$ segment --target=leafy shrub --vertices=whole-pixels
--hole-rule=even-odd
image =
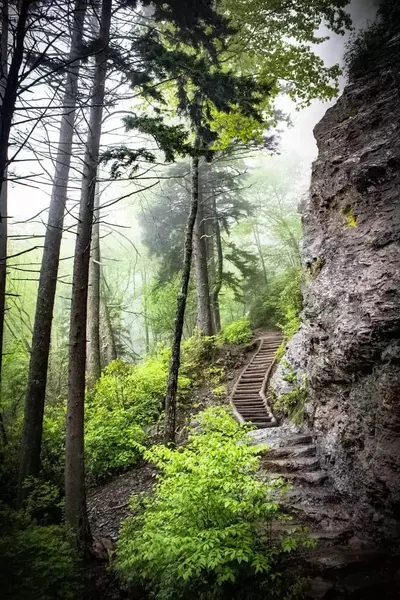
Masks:
[[[282,411],[284,415],[288,416],[293,423],[300,426],[304,420],[304,410],[307,397],[306,386],[304,385],[288,393],[280,395],[274,402],[274,409]]]
[[[290,339],[298,330],[300,326],[300,313],[302,309],[302,303],[303,303],[301,290],[302,272],[298,269],[293,269],[291,272],[287,282],[279,296],[279,303],[281,315],[281,322],[277,324],[282,330],[286,341]]]
[[[249,318],[245,317],[227,325],[223,328],[220,334],[221,340],[226,343],[237,344],[247,344],[251,342],[253,338],[253,334],[251,328]]]
[[[266,524],[278,516],[277,490],[284,486],[282,480],[268,486],[256,477],[260,449],[250,445],[247,436],[248,427],[239,424],[222,408],[211,408],[200,414],[201,433],[193,433],[187,446],[172,450],[165,447],[154,447],[145,454],[163,473],[160,477],[153,496],[132,500],[133,517],[129,517],[122,525],[117,550],[116,568],[127,585],[142,585],[159,600],[191,598],[235,598],[241,577],[250,573],[254,580],[261,573],[272,588],[275,576],[273,568],[281,547],[274,547],[265,534]],[[283,548],[289,552],[297,544],[293,542]]]
[[[134,410],[124,408],[120,406],[110,409],[104,406],[92,406],[89,411],[85,429],[85,454],[87,471],[91,478],[97,480],[110,475],[113,471],[122,470],[134,465],[143,454],[146,435],[142,427],[136,423]]]
[[[25,512],[15,512],[3,507],[0,511],[0,554],[1,558],[0,571],[0,586],[3,600],[72,600],[78,597],[77,574],[72,551],[65,528],[58,526],[38,526]]]
[[[63,501],[61,498],[60,490],[54,483],[31,477],[24,481],[25,496],[24,505],[24,509],[29,516],[44,525],[60,523],[62,518]]]
[[[43,432],[41,458],[41,462],[43,473],[44,480],[50,480],[57,484],[61,490],[64,486],[64,472],[66,417],[66,406],[63,404],[52,406],[46,406],[45,411],[43,425]]]
[[[214,336],[203,336],[197,328],[193,335],[182,343],[181,348],[181,373],[198,383],[203,374],[204,366],[212,361],[215,355],[216,348],[215,343],[216,341]]]

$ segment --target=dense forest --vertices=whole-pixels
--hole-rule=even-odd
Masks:
[[[386,167],[377,166],[378,134],[371,133],[375,161],[362,176],[350,174],[352,163],[367,161],[366,152],[350,157],[358,132],[336,142],[336,137],[399,78],[397,55],[400,15],[396,0],[384,0],[372,25],[363,13],[366,4],[341,0],[20,0],[0,2],[0,587],[5,598],[38,600],[88,598],[225,599],[376,598],[376,588],[362,592],[370,574],[356,572],[363,585],[341,580],[356,555],[381,556],[373,543],[386,537],[373,531],[368,540],[348,528],[358,502],[340,472],[357,482],[361,434],[346,443],[342,429],[335,433],[347,456],[336,453],[323,410],[348,394],[335,388],[329,401],[320,400],[320,391],[355,379],[379,359],[357,347],[365,363],[326,375],[341,346],[350,365],[353,353],[342,337],[346,321],[328,322],[341,302],[347,302],[348,320],[370,302],[367,295],[353,311],[351,300],[363,296],[345,281],[342,292],[335,290],[335,273],[344,273],[355,258],[362,216],[370,194],[398,172],[389,154],[399,141],[387,141],[399,122],[393,107],[393,128],[386,128]],[[316,135],[320,154],[310,180],[312,155],[299,133],[296,146],[287,142],[300,114],[335,102],[346,82],[343,118]],[[388,496],[374,491],[357,509],[375,523],[383,519],[392,530]],[[398,593],[386,558],[374,568],[396,598]],[[324,49],[330,40],[340,46],[344,62],[325,60]],[[338,234],[325,211],[338,208],[344,233]],[[369,93],[375,73],[385,71],[389,78]],[[332,567],[328,575],[314,566],[318,553]],[[382,122],[380,110],[366,121],[376,133]],[[366,329],[352,322],[348,329],[361,339]],[[375,250],[387,246],[378,240],[365,245]],[[335,426],[348,418],[331,413]],[[381,495],[386,503],[382,518],[378,515]],[[332,261],[350,247],[343,263]],[[380,336],[375,331],[368,339],[369,348]],[[395,331],[393,321],[381,331]],[[368,3],[371,20],[377,10]]]

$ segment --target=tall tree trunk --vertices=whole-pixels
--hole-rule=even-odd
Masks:
[[[264,279],[264,282],[267,287],[268,284],[268,279],[266,267],[264,257],[262,251],[262,246],[259,234],[257,225],[253,225],[253,232],[257,249],[259,254],[260,262],[261,262]]]
[[[72,293],[69,345],[69,365],[66,440],[65,493],[65,517],[67,523],[75,533],[79,549],[85,550],[90,539],[90,532],[86,507],[84,449],[84,413],[85,391],[86,343],[87,304],[90,248],[94,201],[100,142],[107,64],[106,50],[109,40],[112,0],[103,0],[99,39],[102,50],[96,55],[91,98],[92,104],[90,111],[88,136],[84,160],[80,208],[75,250]]]
[[[104,281],[101,287],[100,304],[100,329],[101,345],[100,347],[101,363],[102,368],[104,368],[111,362],[118,359],[114,333],[112,327],[109,311],[107,304],[104,290],[105,286]]]
[[[164,443],[175,443],[176,415],[176,401],[180,363],[181,345],[186,305],[189,286],[193,248],[194,230],[199,203],[199,159],[196,155],[192,160],[192,179],[191,186],[192,202],[186,228],[184,255],[184,261],[181,282],[181,286],[177,301],[177,308],[175,322],[175,328],[167,386],[166,397],[164,435]],[[198,147],[198,139],[194,147]]]
[[[0,382],[2,367],[5,307],[6,283],[7,233],[7,182],[8,148],[11,128],[19,86],[19,72],[23,61],[26,30],[31,0],[22,0],[19,4],[19,12],[16,27],[13,33],[13,44],[11,62],[8,70],[7,52],[9,25],[8,2],[2,1],[1,65],[3,70],[1,79],[2,85],[1,93],[0,144]]]
[[[8,184],[7,183],[7,171],[3,174],[4,180],[1,187],[0,198],[0,395],[1,393],[2,367],[3,341],[4,333],[5,298],[6,292],[6,268],[7,246],[7,218],[8,214],[7,199]],[[8,37],[9,33],[8,12],[8,2],[1,2],[1,26],[0,49],[1,54],[0,61],[1,66],[0,81],[0,107],[2,112],[3,106],[3,100],[7,84],[8,72]],[[7,439],[5,431],[3,418],[0,414],[0,428],[4,444]]]
[[[80,66],[79,56],[81,55],[85,14],[88,0],[75,0],[74,21],[69,58],[70,65],[66,77],[64,97],[62,103],[66,107],[61,122],[53,185],[40,274],[30,360],[24,418],[23,437],[20,461],[18,504],[22,502],[24,479],[29,476],[36,476],[39,472],[43,417],[46,389],[53,315],[65,210],[71,159]]]
[[[4,328],[5,308],[6,286],[6,268],[7,246],[7,221],[8,209],[7,194],[8,188],[7,179],[7,172],[5,171],[3,184],[1,188],[0,197],[0,294],[0,401],[1,399],[2,366],[3,346]],[[0,61],[1,68],[0,79],[0,107],[2,108],[4,94],[7,83],[8,71],[8,36],[9,32],[8,15],[8,2],[4,1],[1,4],[1,26],[0,49],[1,54]],[[3,444],[7,445],[7,437],[3,415],[0,410],[0,433]]]
[[[91,250],[91,254],[89,270],[88,310],[87,326],[88,330],[87,359],[87,385],[90,390],[100,377],[101,371],[100,346],[100,264],[101,260],[100,245],[100,235],[99,220],[100,214],[99,207],[100,197],[98,185],[97,185],[94,204],[92,233]]]
[[[198,327],[202,334],[208,336],[213,334],[208,271],[206,242],[204,220],[204,199],[199,187],[197,192],[198,198],[198,204],[197,215],[193,235],[193,246],[195,270],[195,279],[197,300],[198,322]],[[193,164],[193,168],[200,168],[197,160],[197,166]],[[197,173],[197,181],[199,186],[199,173]]]
[[[149,354],[150,350],[150,337],[149,330],[148,309],[147,286],[146,270],[142,270],[142,282],[145,288],[145,292],[143,302],[144,330],[145,328],[145,344],[146,354]]]
[[[221,233],[217,210],[215,195],[213,194],[212,202],[213,214],[213,226],[215,245],[217,257],[214,273],[213,287],[211,297],[211,301],[214,323],[214,332],[217,333],[221,330],[221,323],[219,299],[219,295],[221,290],[223,277],[223,255]]]

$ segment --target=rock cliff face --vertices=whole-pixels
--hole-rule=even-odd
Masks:
[[[303,211],[304,237],[304,261],[308,275],[304,291],[304,308],[301,330],[291,342],[288,355],[300,370],[306,372],[309,401],[308,420],[314,432],[323,459],[338,490],[350,496],[358,506],[360,518],[378,526],[384,536],[400,536],[400,39],[395,37],[390,42],[391,50],[380,64],[370,64],[367,72],[350,82],[336,105],[328,111],[315,130],[320,155],[313,166],[310,197]]]

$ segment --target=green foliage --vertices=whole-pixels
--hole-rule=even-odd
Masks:
[[[60,490],[54,483],[31,477],[24,481],[24,486],[25,494],[24,509],[29,516],[44,525],[61,522],[63,503],[61,497]]]
[[[127,585],[141,584],[159,600],[199,598],[235,598],[241,575],[251,573],[254,580],[261,573],[272,588],[275,576],[274,565],[280,551],[291,551],[293,546],[273,547],[260,524],[267,523],[278,517],[279,505],[277,498],[279,490],[283,491],[284,482],[267,485],[257,478],[260,448],[252,447],[247,438],[247,427],[239,424],[222,408],[213,408],[202,412],[200,418],[201,432],[192,434],[187,445],[176,449],[153,447],[145,456],[162,471],[153,497],[132,501],[133,517],[129,517],[122,525],[117,550],[116,568]]]
[[[200,330],[196,328],[192,336],[181,344],[181,373],[197,382],[202,378],[204,374],[203,372],[206,365],[210,363],[215,355],[216,348],[215,343],[215,337],[211,336],[202,336]]]
[[[398,33],[398,24],[400,20],[400,7],[397,0],[383,0],[380,4],[378,12],[378,21],[352,38],[348,46],[347,52],[345,56],[345,62],[347,70],[350,76],[355,77],[363,76],[385,60],[390,60],[391,56],[395,57],[398,52],[398,42],[394,44],[388,44],[389,40]]]
[[[64,486],[64,469],[66,418],[66,408],[64,404],[60,404],[53,406],[46,406],[44,415],[42,443],[41,462],[44,479],[54,481],[61,490]]]
[[[304,420],[304,409],[307,398],[306,386],[302,385],[291,392],[283,394],[276,399],[274,403],[274,409],[282,411],[284,415],[288,416],[293,423],[300,426]]]
[[[225,326],[222,330],[219,336],[222,341],[226,343],[239,344],[248,344],[253,340],[253,335],[250,324],[250,321],[248,317],[243,318],[238,320]]]
[[[298,330],[300,326],[300,313],[302,309],[302,302],[303,302],[301,290],[302,272],[299,268],[288,274],[288,280],[279,296],[279,309],[283,318],[278,325],[282,330],[286,341],[290,339]]]
[[[0,554],[1,558],[0,571],[0,587],[3,600],[75,600],[78,596],[79,591],[77,585],[77,570],[74,562],[72,550],[66,530],[60,526],[38,526],[26,513],[12,511],[0,506]]]
[[[237,28],[236,34],[230,38],[232,56],[231,63],[243,72],[257,73],[260,80],[283,82],[286,87],[285,91],[294,99],[306,106],[313,98],[328,99],[335,97],[337,90],[337,79],[340,72],[338,66],[327,67],[312,48],[324,40],[318,33],[322,20],[334,31],[341,34],[350,27],[351,21],[345,10],[348,0],[298,0],[294,3],[290,0],[248,0],[242,3],[235,0],[222,0],[220,4],[224,15],[228,15],[233,26]],[[279,93],[281,87],[277,84],[273,91],[273,96]]]
[[[143,453],[146,436],[144,429],[153,424],[159,416],[166,387],[169,353],[164,351],[140,365],[130,366],[120,361],[114,361],[104,370],[100,379],[89,396],[86,414],[85,435],[85,446],[87,470],[91,477],[95,479],[104,478],[114,471],[128,468],[136,463]],[[181,394],[190,386],[190,380],[182,375],[179,379],[179,389]]]
[[[143,454],[146,435],[141,426],[135,423],[134,411],[117,406],[111,411],[102,405],[90,411],[85,429],[85,446],[86,468],[91,477],[96,480],[105,478],[116,471],[125,469],[134,465]]]

